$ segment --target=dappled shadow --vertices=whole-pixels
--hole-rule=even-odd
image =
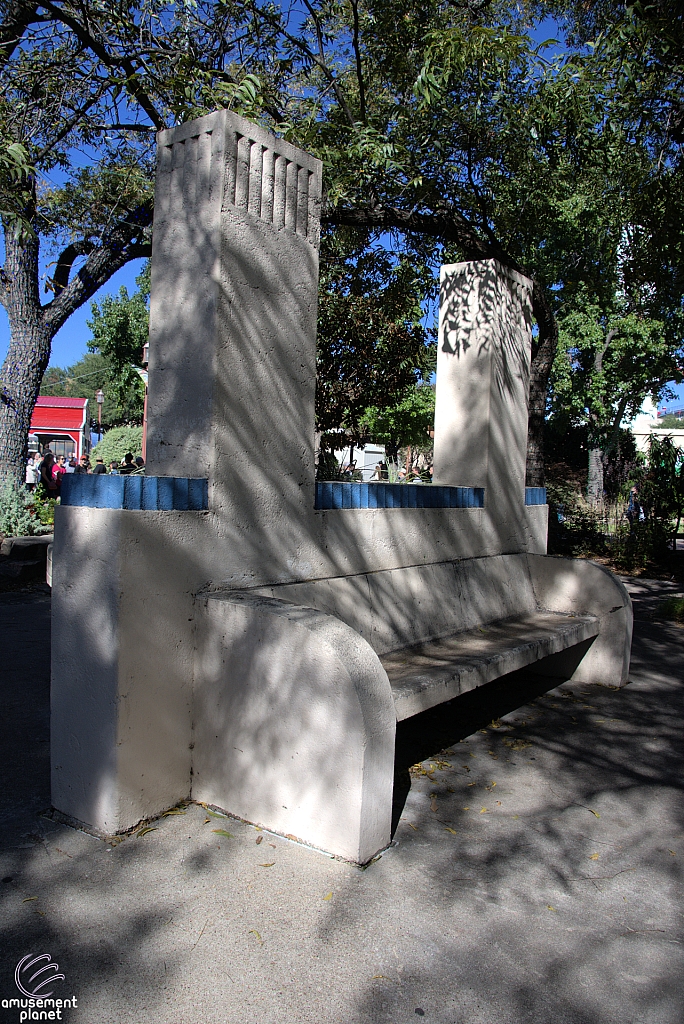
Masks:
[[[439,1023],[618,1024],[630,1019],[674,1023],[681,1020],[681,856],[684,849],[681,726],[683,706],[681,629],[639,622],[634,651],[634,681],[621,691],[567,684],[550,695],[534,698],[541,683],[518,674],[413,721],[414,733],[399,731],[398,761],[423,760],[424,775],[417,774],[392,849],[363,872],[229,819],[205,818],[204,809],[190,806],[184,815],[150,822],[157,831],[115,847],[62,827],[35,814],[48,794],[47,759],[37,760],[31,721],[47,721],[46,619],[29,606],[3,620],[2,643],[16,652],[14,673],[2,676],[12,785],[27,780],[3,818],[2,883],[2,992],[12,994],[14,964],[26,953],[49,951],[65,972],[82,1008],[70,1020],[158,1021],[167,1024],[243,1021],[250,1013],[269,1024],[324,1020],[340,1024],[413,1020],[417,1008]],[[487,723],[526,701],[496,729]]]

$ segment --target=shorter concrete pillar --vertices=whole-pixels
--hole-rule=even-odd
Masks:
[[[441,270],[439,336],[437,368],[434,458],[435,481],[441,484],[485,488],[485,506],[505,550],[526,549],[525,477],[531,348],[531,281],[493,260],[446,265]]]

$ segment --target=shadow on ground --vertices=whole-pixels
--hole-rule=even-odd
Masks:
[[[448,1024],[681,1022],[684,999],[681,917],[684,830],[682,796],[683,628],[637,619],[631,682],[622,692],[599,686],[565,686],[544,695],[544,683],[521,672],[399,726],[395,845],[363,871],[231,819],[213,817],[195,804],[152,824],[154,831],[114,847],[40,816],[49,804],[48,711],[49,594],[41,592],[0,596],[0,635],[3,653],[0,737],[3,748],[0,857],[2,912],[0,998],[14,996],[13,966],[27,953],[49,952],[67,975],[61,995],[77,995],[80,1007],[64,1018],[76,1022],[192,1024],[254,1020],[271,1024],[437,1021]],[[19,1020],[15,1009],[3,1011],[7,1020]]]

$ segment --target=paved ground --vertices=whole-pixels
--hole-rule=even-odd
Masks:
[[[32,592],[0,595],[2,806],[0,810],[0,999],[15,997],[14,966],[26,954],[50,953],[65,975],[54,994],[77,996],[78,1009],[64,1011],[62,1019],[87,1024],[218,1024],[253,1021],[262,1024],[403,1024],[417,1019],[446,1024],[658,1024],[684,1021],[684,935],[682,927],[684,627],[638,620],[630,685],[620,692],[597,686],[567,686],[539,696],[530,677],[519,675],[403,724],[399,736],[396,845],[364,871],[229,819],[214,817],[196,804],[154,823],[155,830],[114,847],[41,816],[49,804],[48,747],[49,595],[39,587]],[[669,585],[641,581],[635,585],[638,615],[646,614]],[[19,1020],[19,1010],[0,1010],[7,1020]]]

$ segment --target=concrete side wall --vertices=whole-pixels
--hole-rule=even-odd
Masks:
[[[351,861],[364,863],[389,842],[394,758],[395,712],[387,676],[369,645],[339,620],[315,611],[248,594],[207,597],[200,621],[196,670],[193,797],[271,829],[300,838],[308,843]]]
[[[600,633],[578,664],[572,660],[572,654],[554,656],[553,664],[540,665],[539,672],[582,682],[619,686],[628,680],[632,636],[633,614],[631,600],[626,589],[619,579],[603,566],[583,559],[570,559],[558,557],[529,555],[527,559],[535,594],[540,606],[552,611],[571,611],[599,616]]]
[[[117,738],[117,713],[119,686],[121,559],[120,516],[101,510],[94,516],[92,510],[58,508],[55,512],[55,538],[53,552],[51,714],[52,803],[59,810],[107,832],[115,832],[119,826],[117,777],[119,769]]]
[[[113,510],[57,507],[52,606],[53,624],[51,725],[52,735],[52,804],[60,810],[108,834],[123,831],[189,795],[194,614],[193,592],[197,589],[197,568],[182,542],[188,517],[201,517],[201,513],[147,513]]]

